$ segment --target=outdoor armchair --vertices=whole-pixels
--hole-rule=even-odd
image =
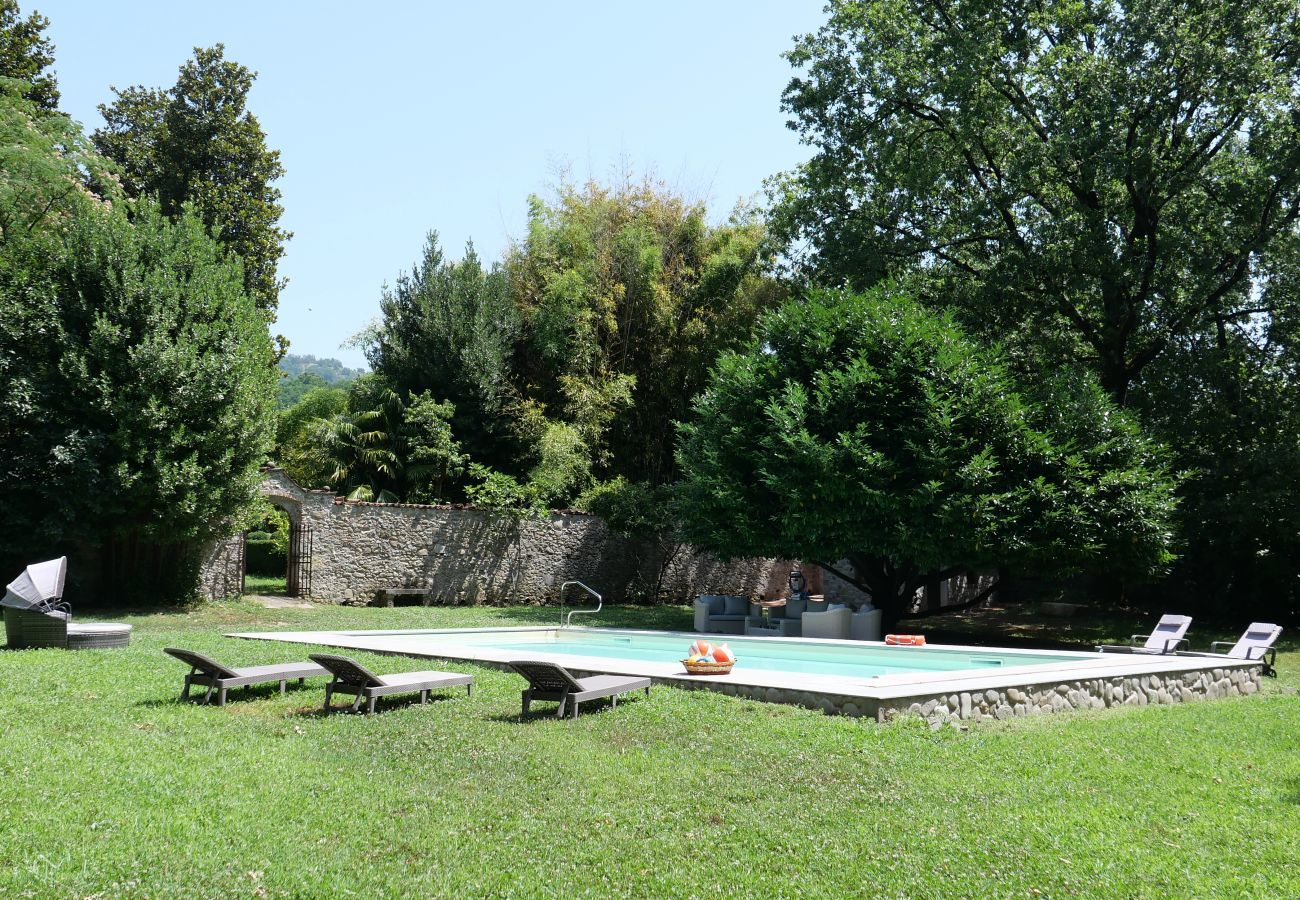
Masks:
[[[694,602],[694,624],[696,632],[743,634],[749,613],[749,604],[746,598],[735,595],[702,595]]]
[[[1130,645],[1098,645],[1096,649],[1100,652],[1110,652],[1156,654],[1161,655],[1173,653],[1188,643],[1185,635],[1192,621],[1191,617],[1168,614],[1163,616],[1149,635],[1132,635]]]

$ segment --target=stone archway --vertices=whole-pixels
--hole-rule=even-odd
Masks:
[[[280,469],[268,469],[263,471],[263,479],[258,489],[263,498],[285,513],[289,521],[288,557],[286,575],[286,596],[305,597],[311,594],[311,569],[312,531],[303,514],[303,503],[305,496],[303,489]]]

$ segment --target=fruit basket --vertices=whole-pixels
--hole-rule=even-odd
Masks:
[[[702,661],[693,661],[689,659],[683,659],[682,663],[689,674],[706,675],[725,675],[730,673],[735,664],[735,660],[730,660],[726,662]]]

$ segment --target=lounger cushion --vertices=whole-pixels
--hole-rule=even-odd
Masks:
[[[727,616],[746,616],[749,611],[749,604],[747,599],[743,597],[731,595],[724,595],[724,607],[723,614]]]
[[[126,624],[70,624],[68,628],[68,634],[126,634],[132,631],[133,626]]]

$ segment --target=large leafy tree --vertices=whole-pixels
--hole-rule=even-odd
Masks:
[[[45,34],[50,20],[35,11],[23,19],[17,0],[0,0],[0,77],[17,79],[25,83],[23,90],[24,97],[42,111],[53,111],[57,109],[60,97],[55,74],[50,68],[54,64],[53,46]]]
[[[241,267],[210,239],[197,215],[186,212],[172,224],[151,201],[140,201],[130,220],[121,208],[89,207],[49,227],[9,236],[0,248],[0,427],[5,449],[0,475],[7,513],[0,520],[0,543],[9,569],[25,560],[95,548],[116,599],[176,599],[193,588],[198,550],[206,540],[229,532],[250,505],[270,439],[275,374],[265,320],[244,290]]]
[[[1271,0],[1248,4],[1199,0],[1017,0],[1005,4],[980,0],[831,0],[826,26],[800,39],[789,57],[801,71],[785,91],[784,104],[794,127],[815,150],[810,162],[779,184],[778,229],[805,250],[808,272],[824,280],[864,285],[887,273],[921,268],[931,298],[959,306],[966,321],[1017,340],[1032,359],[1084,361],[1121,404],[1152,361],[1196,336],[1268,313],[1258,289],[1271,256],[1294,233],[1300,200],[1300,2]]]
[[[273,318],[283,283],[276,270],[290,234],[278,225],[283,212],[280,191],[274,184],[284,173],[279,151],[270,149],[257,118],[247,109],[247,98],[256,76],[251,70],[225,57],[223,44],[210,48],[195,48],[194,56],[181,67],[176,85],[165,91],[138,86],[114,90],[116,101],[99,107],[106,124],[92,135],[99,152],[119,164],[125,187],[133,197],[156,195],[166,215],[176,218],[189,203],[220,242],[242,259],[245,288],[269,318]]]
[[[781,298],[781,287],[764,274],[769,258],[763,221],[742,210],[722,225],[710,225],[704,204],[690,202],[651,180],[605,186],[561,184],[552,199],[532,198],[526,239],[512,249],[507,263],[516,302],[524,321],[524,345],[518,359],[520,391],[541,415],[525,416],[525,421],[562,420],[577,429],[600,475],[663,484],[675,477],[671,423],[685,416],[717,352],[743,342],[759,314]]]
[[[1005,566],[1064,573],[1104,565],[1111,573],[1150,574],[1170,561],[1173,484],[1158,450],[1109,399],[1091,376],[1068,371],[1028,386],[1018,383],[1001,357],[968,337],[951,319],[883,289],[868,295],[818,294],[769,314],[743,351],[724,353],[680,434],[679,458],[684,474],[681,496],[686,536],[697,545],[729,557],[792,555],[835,568],[842,558],[851,563],[845,576],[869,592],[890,626],[920,586],[955,569]]]

